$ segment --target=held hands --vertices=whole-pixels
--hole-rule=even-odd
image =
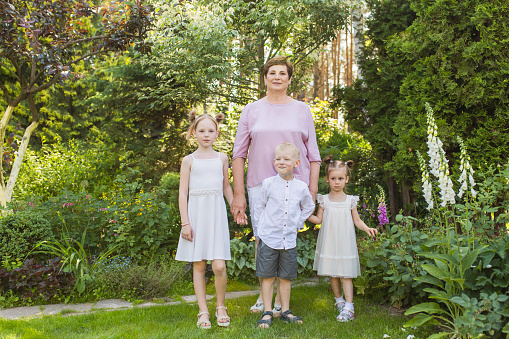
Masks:
[[[189,225],[191,224],[186,224],[188,225],[182,226],[181,233],[182,238],[184,239],[192,242],[193,240],[193,231],[191,226]]]
[[[234,195],[230,210],[234,218],[235,222],[239,224],[240,225],[247,225],[247,216],[245,212],[247,204],[246,205],[246,200],[244,195],[238,196],[240,195]]]

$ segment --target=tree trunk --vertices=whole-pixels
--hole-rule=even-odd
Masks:
[[[28,147],[29,141],[31,136],[33,132],[38,126],[38,122],[32,122],[26,129],[19,149],[12,168],[4,194],[2,194],[5,199],[5,203],[2,199],[1,203],[4,208],[5,204],[11,201],[13,191],[23,160],[25,154]]]
[[[353,31],[354,49],[355,59],[357,60],[362,46],[363,38],[363,9],[357,6],[353,9],[352,20]],[[361,69],[357,68],[357,79],[362,79],[362,75],[360,70]]]
[[[390,216],[393,221],[395,220],[395,217],[398,212],[399,198],[398,200],[399,195],[398,193],[397,184],[393,177],[392,176],[388,178],[387,177],[387,182],[389,197],[390,212]]]

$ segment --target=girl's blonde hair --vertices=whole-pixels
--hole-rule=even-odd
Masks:
[[[353,167],[354,163],[351,159],[345,162],[344,161],[334,160],[333,159],[332,155],[327,155],[323,160],[326,166],[325,169],[325,174],[327,178],[329,177],[329,173],[334,170],[336,170],[344,168],[346,169],[346,174],[349,178],[350,176],[350,169]]]
[[[189,140],[193,133],[196,129],[199,123],[205,119],[209,119],[214,122],[215,126],[216,124],[216,129],[219,129],[219,123],[220,123],[224,120],[225,116],[223,113],[219,113],[214,117],[206,113],[201,115],[197,116],[196,111],[194,108],[189,114],[189,118],[190,124],[186,135],[186,139]]]

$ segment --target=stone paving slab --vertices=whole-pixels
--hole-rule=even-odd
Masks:
[[[95,303],[71,304],[57,304],[38,306],[17,307],[3,310],[0,310],[0,318],[9,319],[14,319],[30,317],[37,317],[45,315],[52,315],[67,311],[70,314],[75,314],[84,313],[97,310],[109,310],[124,309],[136,307],[147,307],[165,305],[177,305],[183,303],[180,301],[175,301],[169,298],[162,302],[145,302],[140,304],[136,304],[120,299],[111,299],[101,300]],[[247,291],[235,291],[226,293],[226,299],[231,299],[246,296],[257,296],[260,290],[249,290]],[[196,302],[196,295],[181,296],[183,302],[192,303]],[[316,285],[317,279],[296,284],[293,286],[312,285]],[[209,300],[213,298],[213,295],[206,295],[206,299]]]
[[[95,309],[109,309],[114,308],[112,309],[123,308],[129,308],[133,307],[132,303],[121,299],[104,299],[106,300],[101,300],[95,303],[92,308]]]

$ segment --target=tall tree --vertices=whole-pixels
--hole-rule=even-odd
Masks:
[[[150,21],[150,9],[144,5],[142,0],[123,4],[117,1],[100,6],[95,6],[92,1],[82,0],[34,0],[30,1],[12,0],[0,0],[0,65],[2,69],[0,85],[7,106],[0,121],[0,142],[5,143],[5,131],[16,107],[23,101],[27,100],[31,115],[31,123],[26,129],[6,185],[3,171],[0,171],[0,203],[3,207],[10,201],[13,189],[32,133],[38,126],[40,117],[35,100],[35,95],[57,83],[73,76],[73,65],[82,60],[115,51],[122,51],[133,45],[141,52],[148,52],[150,48],[144,41]],[[98,30],[85,29],[89,20],[95,21]],[[0,157],[1,170],[3,157]]]
[[[409,66],[404,59],[399,59],[393,55],[389,55],[387,45],[390,40],[402,32],[411,25],[415,18],[415,13],[410,7],[409,0],[390,0],[386,1],[370,0],[366,2],[371,13],[366,22],[364,46],[357,58],[363,77],[354,82],[352,86],[337,88],[335,94],[336,102],[345,108],[345,119],[352,130],[359,132],[369,141],[384,170],[389,196],[391,215],[395,216],[403,204],[402,194],[407,188],[402,188],[403,183],[399,184],[395,174],[388,165],[397,151],[397,136],[393,129],[398,113],[398,103],[401,98],[399,88]]]
[[[241,102],[245,103],[257,96],[263,96],[265,92],[265,86],[263,77],[260,73],[263,66],[268,59],[278,55],[289,55],[297,71],[294,75],[290,91],[298,93],[303,85],[299,80],[313,65],[310,56],[322,46],[336,38],[338,30],[344,28],[349,16],[349,7],[346,1],[340,0],[286,0],[282,1],[266,0],[220,0],[214,2],[218,3],[226,10],[228,23],[238,34],[236,38],[235,60],[237,68],[225,82],[239,89],[237,92]]]

